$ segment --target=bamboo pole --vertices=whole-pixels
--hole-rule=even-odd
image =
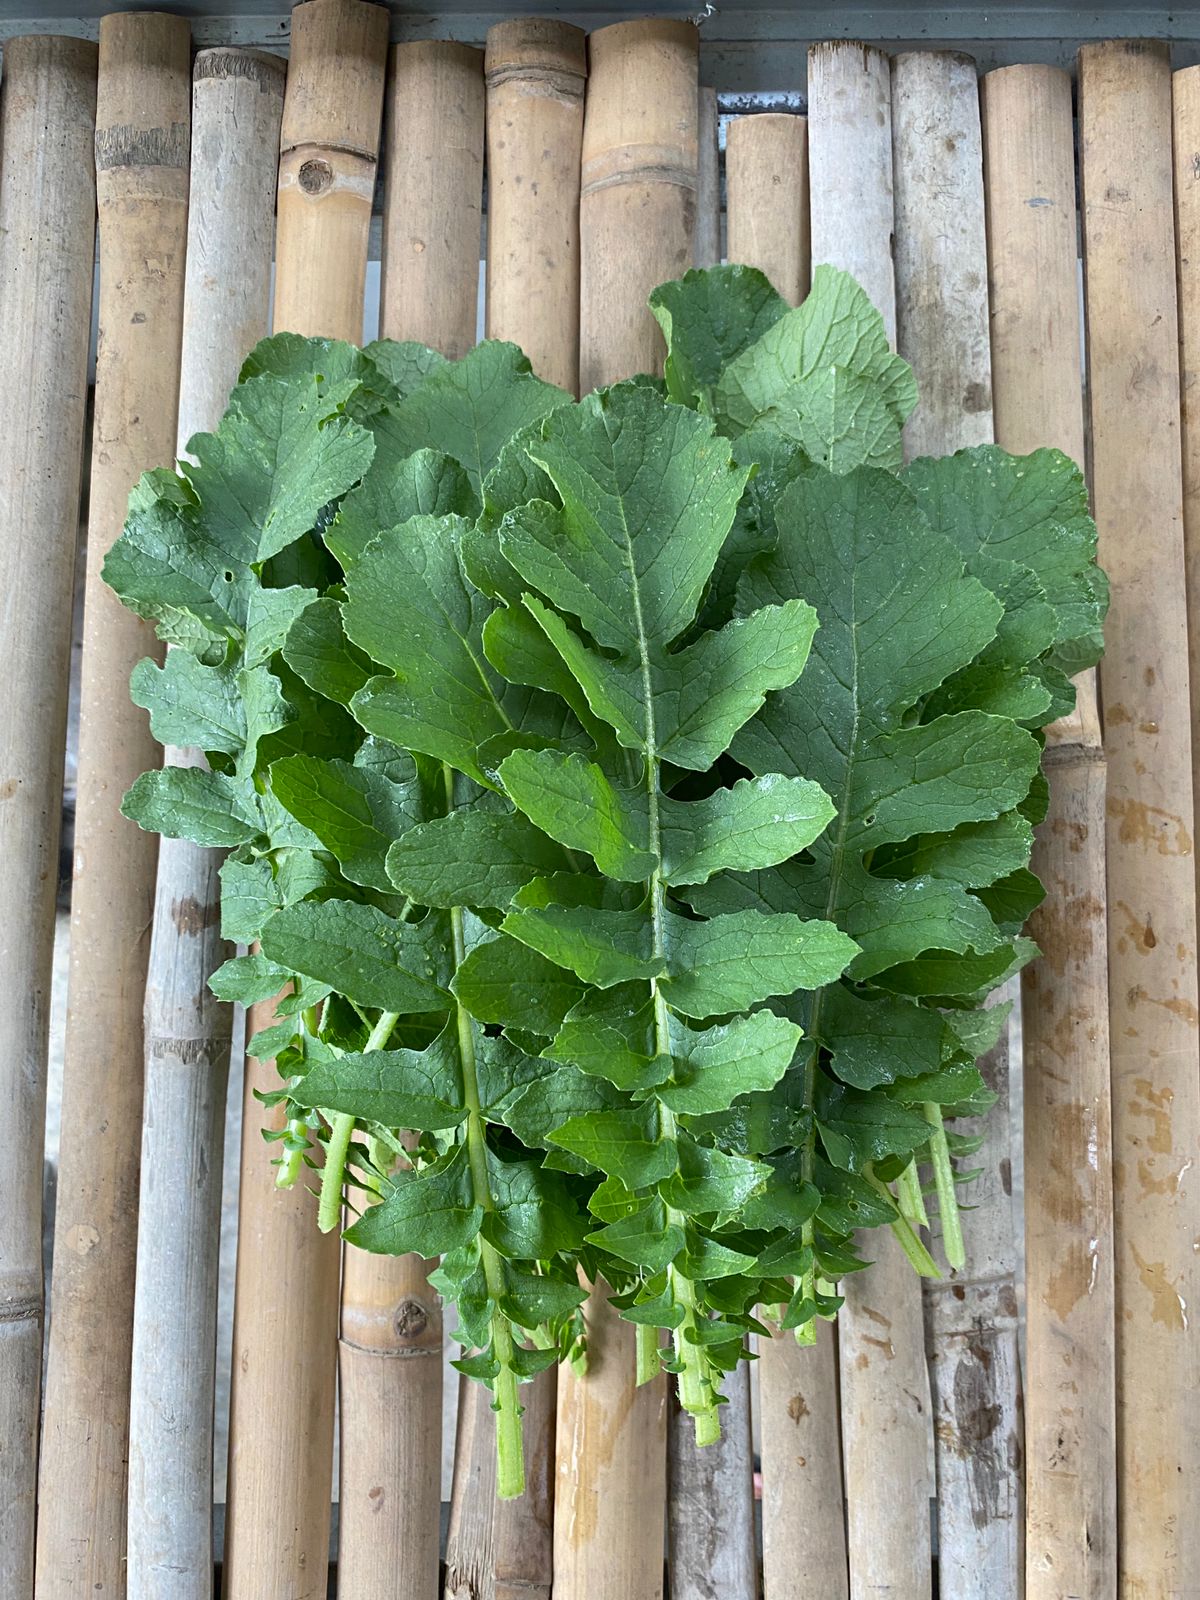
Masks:
[[[856,1597],[894,1592],[914,1600],[930,1593],[929,1501],[933,1491],[931,1411],[920,1284],[891,1233],[878,1229],[865,1243],[874,1265],[842,1280],[845,1304],[839,1318],[839,1361],[851,1593]],[[852,42],[815,45],[809,52],[809,133],[810,199],[813,263],[828,262],[854,274],[882,315],[891,340],[895,341],[896,303],[892,250],[894,228],[890,64],[882,52]]]
[[[144,1227],[139,1231],[131,1382],[128,1578],[129,1600],[186,1600],[211,1593],[216,1306],[226,1090],[233,1010],[213,999],[206,982],[224,955],[220,932],[220,853],[175,838],[161,842],[145,1006],[146,1066],[140,1209],[146,1217],[171,1217],[171,1227]],[[216,429],[245,353],[267,331],[274,234],[274,204],[285,63],[275,55],[215,48],[198,54],[193,72],[192,151],[177,450],[182,454],[194,433]],[[195,756],[168,750],[167,761],[182,765]]]
[[[404,1600],[431,1600],[438,1594],[439,1546],[442,1316],[438,1297],[427,1283],[427,1264],[418,1257],[380,1257],[346,1246],[339,1351],[341,1431],[340,1444],[338,1593],[350,1597],[404,1596]]]
[[[640,1387],[635,1384],[636,1353],[632,1326],[622,1321],[610,1305],[602,1280],[584,1306],[588,1329],[588,1372],[581,1380],[564,1367],[559,1375],[558,1396],[553,1570],[555,1600],[633,1600],[662,1600],[665,1477],[666,1391],[662,1375]]]
[[[488,337],[510,340],[521,346],[539,376],[575,394],[578,390],[579,298],[579,196],[587,38],[579,28],[548,18],[530,17],[495,25],[488,31],[485,62],[487,96],[488,236],[486,272]]]
[[[1012,1152],[1009,1083],[1009,1041],[1007,1032],[983,1067],[998,1102],[974,1130],[984,1141],[975,1164],[981,1171],[962,1197],[969,1207],[967,1268],[924,1287],[935,1435],[939,1582],[958,1599],[1019,1595],[1022,1586],[1023,1452],[1016,1289],[1018,1250],[1011,1190]],[[952,51],[897,55],[892,71],[898,349],[914,369],[921,400],[904,430],[907,456],[940,455],[993,440],[981,121],[975,62]]]
[[[1119,1585],[1124,1596],[1166,1597],[1200,1591],[1200,1545],[1193,1522],[1200,1493],[1200,1440],[1183,1399],[1200,1389],[1196,1342],[1187,1320],[1196,1303],[1194,1162],[1200,1141],[1197,1058],[1196,906],[1179,423],[1178,331],[1171,187],[1171,90],[1168,46],[1151,41],[1088,45],[1080,53],[1080,118],[1094,508],[1100,533],[1100,556],[1114,587],[1101,680],[1109,781],[1107,847],[1116,1255]]]
[[[1025,1395],[1026,1455],[1025,1583],[1028,1600],[1058,1600],[1063,1593],[1089,1600],[1110,1600],[1116,1594],[1112,1211],[1107,971],[1105,941],[1104,764],[1092,673],[1079,681],[1077,712],[1050,729],[1046,759],[1051,809],[1036,839],[1033,865],[1048,893],[1030,928],[1044,956],[1023,975],[1027,1357]],[[998,443],[1017,454],[1052,444],[1080,463],[1084,458],[1071,82],[1068,73],[1041,65],[1000,69],[982,80],[995,426]]]
[[[156,647],[152,628],[122,607],[100,579],[103,557],[123,526],[129,491],[140,473],[174,458],[187,212],[190,71],[188,22],[180,18],[141,12],[101,20],[96,137],[100,254],[100,309],[83,648],[69,995],[49,1350],[39,1496],[37,1591],[42,1600],[84,1592],[124,1594],[125,1498],[143,1067],[142,1011],[158,841],[119,817],[119,800],[131,781],[159,757],[144,715],[128,698],[128,677],[135,662]]]
[[[461,44],[440,40],[401,44],[392,48],[385,117],[387,150],[382,266],[382,301],[389,337],[425,342],[452,358],[461,357],[475,344],[479,275],[485,106],[482,51]]]
[[[279,1084],[272,1063],[246,1059],[230,1436],[225,1580],[236,1600],[325,1600],[328,1555],[339,1269],[338,1236],[318,1233],[314,1199],[302,1184],[280,1193],[261,1142],[262,1109],[253,1093]],[[357,342],[361,339],[369,225],[381,116],[388,24],[386,11],[360,0],[308,0],[295,8],[282,123],[278,197],[274,323],[276,329]],[[252,1008],[248,1032],[270,1025],[275,1008],[270,1003]]]
[[[858,43],[840,41],[812,46],[808,58],[808,124],[812,264],[830,263],[851,271],[884,318],[891,340],[895,340],[895,292],[891,240],[894,222],[890,63],[884,52]]]
[[[526,1494],[520,1499],[495,1503],[493,1600],[550,1600],[553,1571],[553,1525],[557,1372],[551,1367],[522,1388],[524,1453],[526,1468]]]
[[[646,304],[651,290],[663,281],[679,277],[693,264],[698,168],[697,31],[691,22],[648,18],[614,24],[591,33],[589,40],[589,82],[583,136],[580,218],[581,264],[580,383],[582,393],[642,371],[661,372],[664,350],[660,331]]]
[[[668,1541],[671,1600],[757,1600],[759,1589],[754,1504],[749,1363],[743,1362],[723,1380],[722,1391],[729,1403],[721,1408],[722,1437],[716,1444],[700,1448],[696,1445],[694,1419],[672,1400],[668,1439]]]
[[[489,1390],[477,1383],[462,1380],[459,1385],[452,1493],[446,1550],[444,1600],[494,1600],[495,1560],[496,1448]]]
[[[8,1109],[7,1154],[0,1168],[0,1593],[25,1596],[32,1592],[39,1410],[43,1332],[42,1195],[49,1009],[60,825],[74,563],[78,533],[95,229],[94,141],[97,53],[95,45],[65,38],[23,37],[7,41],[0,104],[0,240],[0,370],[9,375],[0,407],[0,582],[8,673],[6,714],[0,726],[0,860],[0,986],[12,1000],[0,1024],[0,1100]]]
[[[817,1594],[828,1600],[848,1600],[849,1588],[839,1421],[836,1332],[830,1323],[818,1321],[816,1346],[801,1347],[790,1330],[759,1341],[758,1370],[761,1402],[763,1502],[763,1575],[766,1600],[806,1600]]]
[[[732,119],[727,130],[726,167],[729,260],[760,268],[790,305],[798,305],[808,292],[810,264],[807,119],[791,114],[758,114]]]
[[[703,268],[719,264],[721,260],[721,190],[718,105],[716,90],[702,86],[698,92],[698,162],[694,265]]]

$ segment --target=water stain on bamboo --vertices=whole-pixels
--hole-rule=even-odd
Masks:
[[[1185,1301],[1177,1286],[1178,1280],[1168,1279],[1166,1264],[1160,1261],[1147,1262],[1131,1243],[1130,1249],[1142,1283],[1149,1293],[1152,1301],[1151,1317],[1154,1321],[1179,1332],[1186,1332],[1188,1326]]]
[[[1109,815],[1120,820],[1119,840],[1123,844],[1139,844],[1153,847],[1160,856],[1186,856],[1192,853],[1192,838],[1181,817],[1162,808],[1131,799],[1110,796],[1107,803]]]

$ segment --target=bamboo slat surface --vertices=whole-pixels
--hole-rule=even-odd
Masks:
[[[1200,1388],[1196,1339],[1188,1324],[1196,1299],[1195,1164],[1200,1138],[1200,1078],[1197,1053],[1196,916],[1190,708],[1180,445],[1179,358],[1172,192],[1170,65],[1167,47],[1142,40],[1085,47],[1080,56],[1080,142],[1093,494],[1102,562],[1114,590],[1100,675],[1108,771],[1107,876],[1113,1118],[1117,1387],[1119,1593],[1132,1599],[1200,1592],[1200,1543],[1194,1527],[1200,1472],[1200,1436],[1180,1399]]]
[[[191,72],[187,21],[154,13],[108,15],[101,24],[96,132],[100,273],[99,326],[80,695],[80,723],[69,987],[51,1320],[39,1490],[37,1593],[46,1599],[85,1593],[125,1594],[125,1502],[143,1071],[142,1014],[158,840],[123,820],[119,799],[140,772],[161,760],[145,715],[128,697],[129,673],[140,658],[161,653],[151,626],[124,609],[100,579],[102,560],[124,524],[129,491],[141,472],[171,462],[175,444],[186,241]]]
[[[1023,1446],[1018,1341],[1016,1218],[1011,1197],[1010,1036],[1008,1029],[982,1069],[998,1100],[988,1115],[963,1131],[979,1133],[984,1143],[971,1164],[980,1174],[961,1190],[968,1259],[962,1271],[923,1284],[935,1434],[939,1582],[959,1600],[1020,1595],[1023,1518]],[[914,368],[920,399],[904,430],[907,456],[941,455],[992,441],[992,396],[981,126],[975,62],[966,56],[939,51],[900,54],[892,64],[896,224],[897,347]]]
[[[0,1593],[27,1595],[32,1589],[43,1320],[42,1191],[52,953],[62,797],[73,579],[78,531],[95,231],[94,142],[97,52],[93,44],[63,39],[25,38],[6,45],[0,109],[0,370],[9,375],[0,404],[0,574],[8,711],[0,726],[4,802],[0,807],[0,984],[23,1003],[5,1006],[0,1024],[0,1098],[8,1109],[8,1153],[0,1168]]]
[[[726,167],[729,260],[759,267],[790,304],[798,305],[809,290],[810,259],[807,120],[803,117],[782,113],[753,115],[732,119],[727,130]]]
[[[1025,1581],[1028,1600],[1054,1600],[1063,1592],[1098,1600],[1116,1593],[1112,1210],[1104,825],[1105,775],[1093,674],[1078,684],[1078,711],[1052,730],[1046,760],[1051,809],[1036,839],[1033,864],[1048,892],[1030,930],[1044,954],[1022,977],[1027,1357],[1025,1380],[1026,1464]],[[1084,448],[1071,83],[1065,71],[1036,66],[1004,69],[982,79],[995,427],[998,443],[1019,455],[1050,444],[1082,464]]]

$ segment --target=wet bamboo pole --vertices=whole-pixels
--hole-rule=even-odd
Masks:
[[[488,198],[487,337],[514,341],[525,351],[538,375],[574,394],[578,392],[579,300],[579,196],[587,38],[581,30],[549,18],[529,17],[491,27],[486,48]]]
[[[152,627],[122,608],[100,579],[103,557],[123,526],[129,491],[142,471],[172,461],[175,443],[187,214],[190,76],[188,23],[180,18],[137,12],[101,20],[96,135],[96,169],[100,250],[100,304],[84,627],[69,990],[52,1302],[39,1499],[36,1590],[41,1600],[93,1591],[116,1597],[124,1593],[126,1467],[143,1070],[142,1014],[158,841],[119,817],[118,802],[135,777],[160,759],[145,716],[128,698],[129,673],[138,659],[157,650]]]
[[[1019,1595],[1022,1586],[1023,1450],[1016,1287],[1019,1248],[1011,1190],[1012,1152],[1009,1080],[1009,1037],[1007,1031],[982,1068],[998,1102],[975,1129],[984,1141],[975,1164],[981,1171],[965,1190],[967,1263],[963,1270],[923,1284],[936,1450],[939,1581],[958,1600]],[[922,52],[897,55],[892,68],[895,205],[895,265],[899,351],[914,369],[921,400],[905,428],[906,456],[941,455],[992,441],[993,425],[981,121],[975,62],[954,52]]]
[[[662,18],[618,23],[593,32],[589,39],[589,78],[582,151],[580,383],[582,393],[640,371],[661,372],[664,350],[661,334],[647,306],[648,293],[661,282],[681,276],[693,263],[698,170],[697,32],[691,23]]]
[[[261,1140],[262,1109],[253,1092],[278,1085],[273,1063],[246,1059],[234,1341],[225,1580],[236,1600],[324,1600],[327,1572],[338,1307],[339,1249],[337,1235],[318,1233],[314,1199],[302,1184],[281,1193]],[[370,217],[380,128],[388,27],[387,12],[362,0],[309,0],[295,8],[280,141],[274,328],[358,342],[361,338]],[[247,1031],[268,1025],[275,1012],[270,1004],[252,1008]]]
[[[694,265],[702,269],[721,262],[721,189],[719,131],[719,115],[716,90],[702,86],[698,92],[698,165]]]
[[[753,1489],[753,1463],[749,1364],[743,1361],[723,1382],[721,1390],[729,1403],[721,1408],[721,1440],[702,1449],[696,1445],[694,1419],[672,1399],[668,1438],[668,1545],[671,1600],[758,1600],[759,1584]]]
[[[763,1577],[766,1600],[807,1600],[815,1594],[831,1600],[847,1600],[849,1590],[837,1375],[837,1334],[830,1323],[818,1321],[816,1345],[802,1347],[789,1330],[759,1343],[758,1371],[761,1402]]]
[[[1111,1600],[1116,1592],[1112,1212],[1107,970],[1105,940],[1104,764],[1092,673],[1079,682],[1077,713],[1051,728],[1045,762],[1050,785],[1050,811],[1037,836],[1033,864],[1048,893],[1030,928],[1044,956],[1023,974],[1027,1362],[1025,1392],[1026,1463],[1025,1578],[1027,1600],[1057,1600],[1064,1592],[1088,1600]],[[998,443],[1018,455],[1049,444],[1084,462],[1071,82],[1068,73],[1040,65],[995,70],[982,80],[995,431]]]
[[[392,49],[387,93],[385,193],[382,268],[382,301],[388,338],[421,341],[456,359],[475,344],[478,301],[485,105],[482,52],[469,46],[441,40],[399,44]]]
[[[727,132],[726,167],[729,260],[759,267],[789,304],[798,305],[808,292],[810,264],[807,120],[798,115],[776,113],[745,116],[731,120]]]
[[[1093,498],[1103,563],[1114,588],[1100,675],[1108,772],[1107,861],[1114,1165],[1119,1593],[1129,1597],[1164,1597],[1200,1591],[1200,1543],[1194,1511],[1200,1494],[1200,1440],[1183,1399],[1200,1388],[1195,1335],[1187,1325],[1196,1302],[1194,1162],[1200,1141],[1197,1062],[1196,907],[1180,437],[1177,297],[1172,201],[1170,64],[1165,43],[1120,41],[1086,46],[1080,53],[1080,117]]]
[[[580,219],[581,259],[580,382],[582,393],[643,371],[661,371],[664,346],[646,302],[652,287],[687,270],[694,260],[698,151],[697,33],[691,23],[655,19],[614,24],[589,36],[589,79],[583,137]],[[612,1312],[602,1283],[588,1300],[589,1371],[582,1380],[565,1368],[558,1377],[553,1580],[556,1600],[586,1600],[597,1594],[637,1594],[641,1600],[661,1600],[666,1473],[666,1389],[663,1375],[637,1387],[634,1330]]]
[[[933,1492],[931,1420],[920,1283],[889,1230],[876,1230],[864,1243],[874,1265],[842,1280],[845,1304],[838,1320],[848,1551],[852,1595],[859,1596],[896,1592],[914,1600],[931,1593],[929,1502]],[[890,65],[883,53],[851,42],[814,46],[809,54],[809,147],[812,262],[829,262],[852,273],[881,313],[890,338],[895,341],[896,307],[892,246],[894,223]],[[886,1473],[879,1470],[881,1454],[889,1464]]]
[[[0,1170],[0,1593],[26,1597],[32,1590],[43,1323],[42,1193],[48,1031],[62,792],[74,561],[78,534],[95,234],[94,142],[97,58],[96,45],[66,38],[22,37],[6,42],[0,105],[0,240],[0,370],[9,375],[0,406],[0,585],[8,678],[6,714],[0,727],[0,771],[5,774],[0,820],[0,985],[21,1003],[5,1007],[0,1036],[0,1099],[8,1108],[8,1151]]]
[[[141,1171],[141,1214],[172,1222],[139,1230],[132,1362],[128,1528],[128,1592],[131,1600],[191,1600],[211,1593],[216,1308],[225,1107],[233,1009],[214,1000],[206,982],[225,954],[220,934],[220,852],[165,838],[160,846],[145,1008],[146,1069]],[[247,50],[211,49],[198,54],[193,71],[191,172],[177,448],[182,455],[192,435],[216,428],[246,352],[268,329],[277,160],[285,65],[280,57]],[[168,750],[166,761],[184,765],[194,754]]]
[[[602,1280],[585,1305],[588,1330],[588,1372],[579,1379],[566,1366],[559,1373],[554,1518],[554,1600],[596,1600],[599,1596],[662,1600],[666,1471],[665,1450],[667,1393],[663,1376],[637,1387],[634,1331],[610,1306]]]

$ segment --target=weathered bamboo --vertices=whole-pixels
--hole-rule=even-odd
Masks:
[[[981,128],[976,64],[971,57],[952,52],[914,52],[897,55],[892,66],[892,110],[896,228],[895,243],[898,349],[914,369],[921,398],[905,429],[906,454],[911,458],[992,442],[993,430]]]
[[[1171,88],[1168,46],[1152,41],[1087,45],[1080,54],[1080,115],[1093,494],[1102,559],[1114,589],[1101,682],[1108,770],[1107,860],[1116,1255],[1119,1586],[1125,1597],[1168,1597],[1200,1591],[1200,1546],[1194,1516],[1200,1492],[1200,1439],[1184,1399],[1200,1389],[1196,1338],[1187,1323],[1196,1305],[1194,1162],[1200,1141],[1197,1058],[1196,912],[1180,445],[1178,330],[1171,186]]]
[[[839,1422],[836,1333],[831,1324],[818,1322],[816,1346],[800,1347],[790,1331],[759,1341],[758,1371],[761,1409],[763,1575],[766,1600],[809,1600],[814,1594],[833,1600],[848,1600],[849,1587]]]
[[[125,1496],[143,1068],[142,1012],[158,842],[119,816],[119,799],[136,776],[159,759],[145,716],[128,698],[128,676],[137,659],[157,649],[151,627],[122,608],[100,579],[103,557],[123,526],[129,492],[141,471],[172,461],[175,443],[187,213],[190,75],[188,23],[181,18],[144,13],[106,16],[101,22],[96,138],[100,252],[100,337],[97,369],[84,627],[69,991],[50,1337],[39,1495],[37,1591],[42,1600],[88,1591],[118,1597],[125,1589]]]
[[[346,1246],[339,1351],[340,1443],[338,1593],[353,1600],[402,1595],[405,1600],[434,1600],[438,1593],[439,1547],[442,1315],[437,1295],[427,1283],[427,1264],[418,1257],[376,1257]]]
[[[552,1367],[519,1391],[524,1412],[522,1421],[527,1491],[521,1499],[495,1502],[493,1600],[550,1600],[553,1571],[553,1523],[557,1373]]]
[[[392,49],[385,116],[387,149],[382,266],[382,317],[391,338],[420,340],[456,359],[476,342],[485,111],[483,52],[457,43],[439,40],[399,44]]]
[[[246,1059],[231,1415],[225,1582],[238,1600],[322,1600],[326,1592],[338,1306],[338,1236],[317,1231],[314,1199],[303,1184],[280,1193],[260,1137],[264,1113],[253,1092],[278,1086],[273,1063]],[[275,329],[358,342],[362,334],[368,234],[381,115],[388,26],[386,12],[361,0],[309,0],[295,8],[281,133],[274,312]],[[248,1032],[269,1025],[275,1010],[267,1005],[251,1008]]]
[[[729,1403],[721,1408],[722,1437],[714,1446],[697,1447],[694,1419],[672,1401],[668,1439],[668,1541],[671,1600],[757,1600],[759,1589],[754,1507],[749,1364],[744,1362],[726,1377],[721,1389]]]
[[[665,1491],[666,1389],[662,1375],[638,1387],[635,1382],[636,1356],[632,1326],[621,1320],[611,1306],[602,1280],[586,1302],[589,1360],[587,1375],[577,1379],[567,1367],[559,1371],[553,1564],[555,1600],[594,1600],[598,1596],[662,1600]]]
[[[0,986],[13,999],[0,1022],[0,1100],[8,1109],[8,1150],[0,1171],[0,1593],[26,1597],[32,1590],[38,1431],[43,1331],[42,1196],[49,1007],[62,792],[73,572],[78,531],[95,231],[94,140],[97,56],[95,45],[65,38],[27,37],[6,42],[0,108],[0,240],[0,370],[8,375],[0,405],[0,587],[8,678],[6,713],[0,725],[0,860]]]
[[[959,1600],[1020,1594],[1023,1521],[1021,1408],[1016,1289],[1018,1250],[1011,1190],[1012,1155],[1007,1033],[986,1062],[985,1073],[999,1100],[976,1130],[984,1141],[975,1164],[981,1171],[962,1196],[970,1211],[966,1269],[924,1286],[936,1450],[939,1579]],[[921,400],[904,430],[907,456],[949,453],[992,440],[992,398],[981,128],[975,62],[951,51],[897,55],[892,70],[895,203],[895,263],[898,349],[914,368]]]
[[[876,1231],[863,1244],[875,1264],[842,1280],[845,1304],[838,1320],[850,1591],[857,1597],[894,1592],[916,1600],[930,1592],[929,1502],[933,1492],[931,1411],[920,1283],[890,1232]],[[813,263],[828,262],[851,272],[868,293],[895,341],[896,305],[892,250],[894,230],[890,66],[882,52],[850,42],[815,46],[809,53],[809,172]],[[886,1472],[879,1471],[881,1452],[889,1464]]]
[[[589,38],[589,79],[583,137],[580,219],[581,261],[580,384],[583,393],[638,372],[661,372],[664,350],[661,333],[646,304],[650,291],[663,281],[681,276],[693,264],[698,172],[697,31],[690,22],[648,18],[615,24],[594,31]]]
[[[495,1561],[496,1445],[489,1391],[478,1383],[463,1381],[459,1386],[452,1493],[446,1551],[444,1600],[493,1600]]]
[[[728,259],[760,268],[786,300],[797,306],[808,292],[810,265],[807,120],[792,114],[759,114],[732,119],[727,130],[726,159]]]
[[[132,1362],[128,1528],[128,1592],[131,1600],[188,1600],[211,1593],[215,1326],[225,1106],[233,1009],[214,1000],[206,982],[225,954],[220,936],[220,852],[170,838],[161,842],[145,1006],[146,1065],[140,1209],[146,1217],[171,1217],[171,1225],[139,1230]],[[277,158],[285,63],[276,55],[215,48],[198,54],[193,72],[191,168],[178,433],[179,454],[195,433],[216,428],[245,353],[268,329]],[[168,751],[168,762],[186,762],[188,752]]]
[[[1110,1599],[1116,1594],[1112,1211],[1107,968],[1105,938],[1104,766],[1092,673],[1079,681],[1077,713],[1051,728],[1045,764],[1050,784],[1050,811],[1037,836],[1033,865],[1048,893],[1030,928],[1044,955],[1023,976],[1027,1358],[1025,1394],[1026,1456],[1025,1579],[1027,1600]],[[1001,68],[982,79],[995,430],[998,442],[1017,455],[1051,444],[1081,463],[1084,457],[1071,84],[1068,73],[1047,66]]]
[[[890,338],[895,339],[895,291],[890,239],[894,225],[890,63],[884,52],[851,41],[813,45],[808,55],[808,124],[812,264],[830,263],[851,271],[885,319]]]
[[[529,357],[536,374],[576,394],[578,387],[579,307],[579,197],[587,38],[581,30],[550,18],[530,17],[495,25],[488,31],[486,51],[488,199],[487,336],[517,342]]]
[[[721,262],[721,188],[719,134],[719,117],[716,90],[702,86],[698,92],[698,159],[694,265],[702,269]]]
[[[1193,67],[1173,74],[1173,139],[1175,174],[1175,205],[1180,333],[1182,442],[1185,552],[1190,615],[1195,619],[1189,631],[1190,650],[1189,661],[1193,729],[1200,724],[1200,610],[1200,71]],[[1200,816],[1200,762],[1193,761],[1193,787],[1195,812]]]

